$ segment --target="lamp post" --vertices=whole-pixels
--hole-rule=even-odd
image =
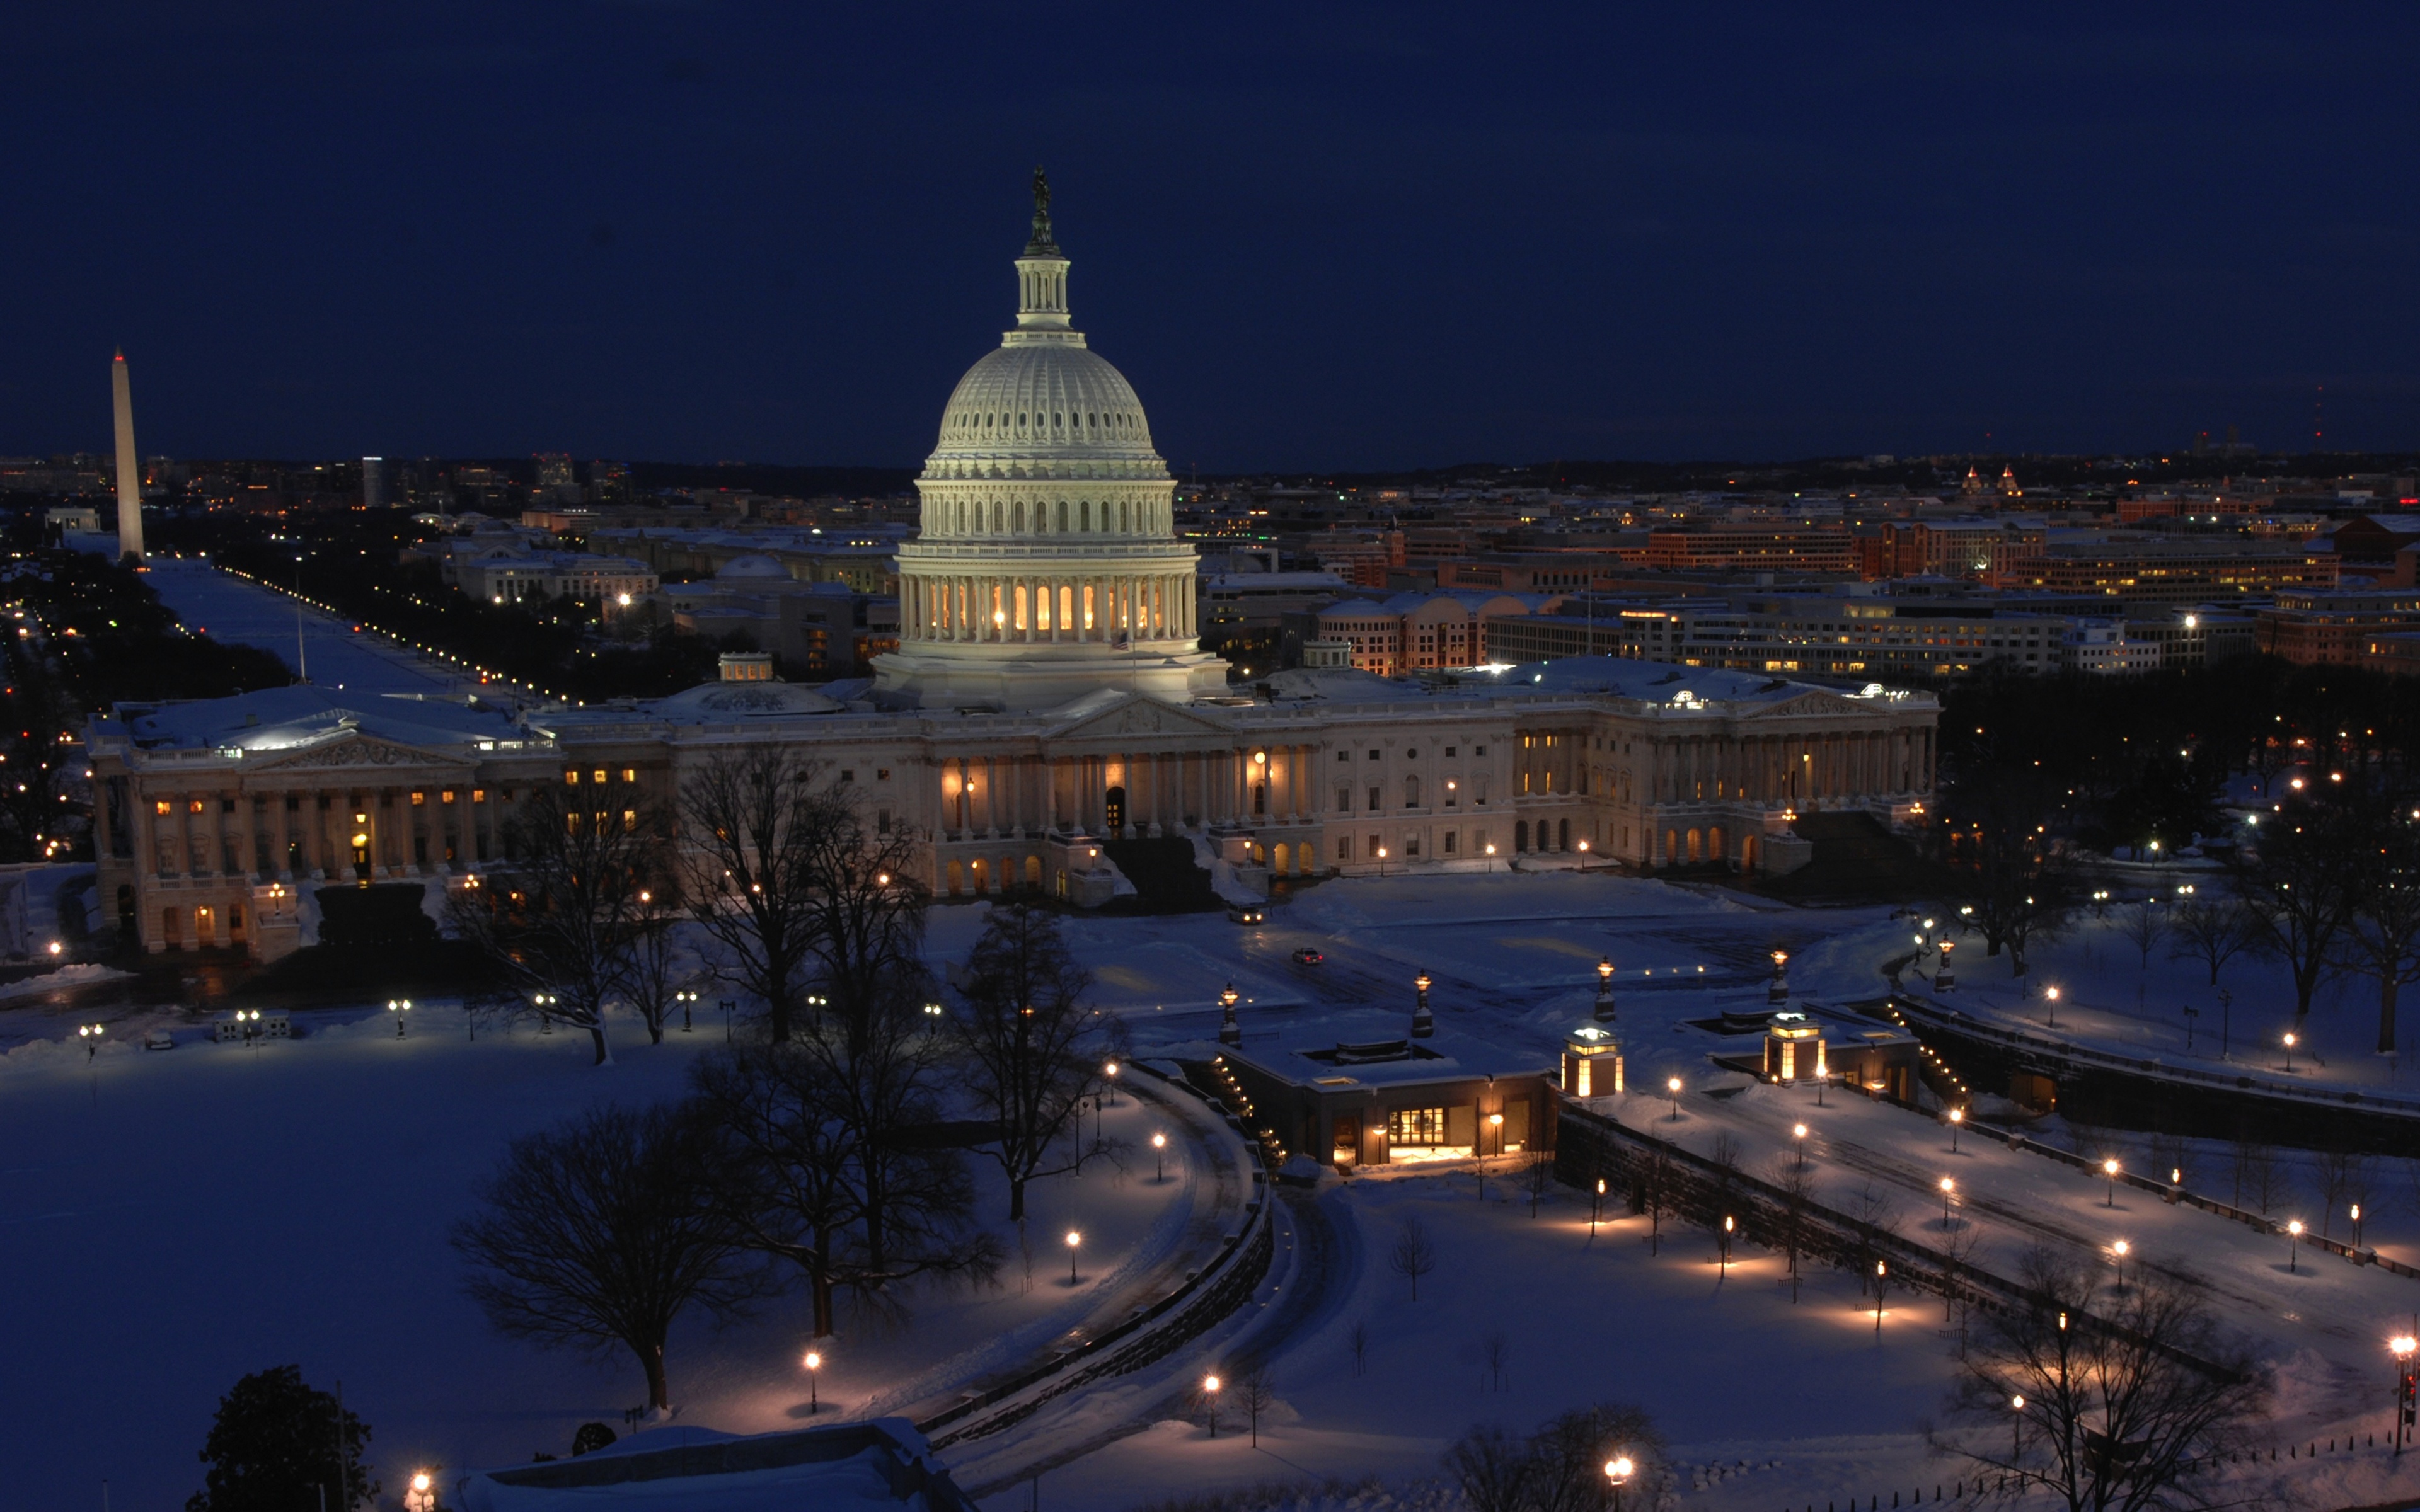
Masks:
[[[1217,1411],[1218,1396],[1222,1384],[1219,1377],[1215,1374],[1204,1375],[1202,1382],[1202,1391],[1205,1404],[1209,1437],[1215,1440],[1218,1416]]]
[[[97,1054],[98,1046],[105,1030],[101,1024],[79,1025],[77,1030],[79,1038],[86,1044],[88,1067],[92,1064]]]
[[[2020,1394],[2011,1396],[2010,1404],[2012,1411],[2012,1443],[2011,1461],[2017,1460],[2021,1454],[2021,1434],[2025,1398]]]
[[[1150,1140],[1155,1150],[1156,1164],[1155,1184],[1165,1181],[1164,1157],[1167,1137],[1164,1132],[1155,1132]]]
[[[725,1015],[726,1026],[726,1044],[731,1043],[733,1036],[733,1020],[736,1008],[735,1000],[721,999],[719,1006]]]
[[[1955,980],[1951,965],[1951,953],[1955,945],[1954,941],[1944,939],[1938,943],[1938,965],[1933,983],[1936,992],[1945,992],[1955,989]]]
[[[1070,1255],[1070,1287],[1077,1285],[1078,1278],[1077,1265],[1078,1254],[1082,1239],[1080,1232],[1071,1229],[1066,1233],[1064,1241]]]
[[[1241,995],[1230,981],[1219,995],[1222,1016],[1218,1036],[1220,1042],[1232,1046],[1241,1046],[1242,1035],[1234,1011]]]
[[[2117,1291],[2123,1292],[2123,1262],[2131,1251],[2131,1246],[2127,1241],[2120,1239],[2114,1242],[2112,1249]]]
[[[2285,1071],[2290,1074],[2293,1071],[2293,1050],[2298,1039],[2295,1034],[2288,1032],[2283,1036],[2283,1043],[2286,1054]]]
[[[2350,1205],[2350,1216],[2352,1227],[2351,1247],[2357,1251],[2360,1249],[2360,1236],[2362,1218],[2361,1205],[2357,1202]]]
[[[1386,861],[1388,857],[1388,849],[1383,845],[1377,848],[1376,856],[1380,863],[1380,874],[1383,879],[1386,874]]]
[[[1611,1487],[1613,1499],[1613,1512],[1621,1512],[1621,1490],[1635,1470],[1634,1462],[1627,1456],[1618,1456],[1606,1463],[1605,1470]]]
[[[1616,969],[1607,953],[1595,969],[1599,978],[1599,986],[1592,1016],[1597,1023],[1613,1023],[1617,1016],[1614,999],[1611,992],[1610,983]]]
[[[1805,1142],[1808,1133],[1807,1126],[1802,1122],[1794,1124],[1792,1130],[1793,1144],[1796,1153],[1796,1167],[1803,1171],[1805,1167]]]
[[[1601,1177],[1596,1180],[1592,1199],[1590,1226],[1591,1238],[1600,1221],[1603,1201],[1606,1192],[1606,1180]]]
[[[2114,1211],[2114,1180],[2120,1168],[2118,1160],[2113,1157],[2102,1160],[2102,1166],[2107,1185],[2107,1195],[2104,1205]]]
[[[540,1017],[542,1034],[551,1034],[551,1016],[548,1010],[557,1000],[553,995],[543,993],[534,993],[531,996],[532,1005]]]
[[[1104,1072],[1109,1105],[1115,1105],[1114,1090],[1121,1067],[1114,1058],[1105,1063]]]
[[[809,1350],[803,1357],[802,1364],[809,1376],[811,1396],[810,1408],[811,1415],[819,1412],[819,1396],[817,1377],[824,1359],[818,1351]]]
[[[1484,870],[1492,874],[1492,860],[1497,852],[1497,848],[1493,842],[1484,844],[1483,851],[1485,859],[1484,864]]]
[[[1727,1213],[1723,1219],[1719,1248],[1719,1274],[1726,1279],[1728,1261],[1735,1230],[1735,1218]]]
[[[1952,1154],[1958,1153],[1958,1134],[1965,1115],[1963,1108],[1951,1108],[1946,1116],[1952,1133]]]
[[[2219,993],[2222,1005],[2222,1060],[2227,1059],[2231,1038],[2231,991],[2222,988]]]
[[[1430,975],[1422,969],[1415,979],[1416,1005],[1411,1032],[1413,1038],[1430,1038],[1434,1032],[1434,1021],[1428,999],[1428,993],[1433,983]]]
[[[1583,874],[1587,869],[1588,853],[1590,849],[1590,843],[1587,839],[1583,838],[1576,842],[1575,848],[1580,855],[1580,860],[1577,869]]]
[[[693,1009],[700,996],[699,993],[692,989],[683,989],[675,992],[675,998],[681,1005],[682,1018],[682,1033],[693,1032]]]
[[[2055,1006],[2060,995],[2060,989],[2055,985],[2044,989],[2048,1005],[2048,1016],[2047,1026],[2055,1029]]]
[[[388,999],[387,1007],[390,1012],[396,1014],[396,1038],[401,1039],[405,1038],[406,1015],[412,1006],[409,998]]]
[[[1777,1008],[1787,1004],[1789,993],[1785,973],[1788,952],[1777,949],[1770,952],[1773,969],[1768,987],[1768,1007]]]
[[[1677,1076],[1673,1076],[1668,1079],[1668,1091],[1671,1099],[1672,1106],[1672,1121],[1679,1121],[1678,1095],[1682,1088],[1682,1079]]]
[[[2410,1437],[2409,1426],[2412,1420],[2415,1402],[2413,1362],[2414,1350],[2420,1350],[2420,1340],[2411,1335],[2401,1335],[2390,1340],[2389,1349],[2396,1362],[2396,1408],[2391,1436],[2395,1453],[2398,1458]]]
[[[1944,1176],[1939,1181],[1938,1186],[1943,1199],[1943,1226],[1946,1233],[1951,1227],[1952,1219],[1952,1198],[1954,1192],[1954,1180]]]
[[[408,1491],[402,1502],[405,1512],[437,1512],[438,1499],[433,1490],[434,1481],[429,1470],[422,1469],[414,1473],[411,1478]]]
[[[2304,1225],[2298,1219],[2288,1221],[2286,1227],[2289,1237],[2289,1273],[2296,1273],[2298,1266],[2298,1253],[2299,1240],[2304,1230]]]
[[[1886,1261],[1877,1260],[1875,1266],[1875,1329],[1878,1339],[1880,1335],[1884,1309],[1884,1286],[1886,1276]]]

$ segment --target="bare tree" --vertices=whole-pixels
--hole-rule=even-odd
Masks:
[[[717,1208],[751,1248],[791,1263],[808,1281],[814,1337],[830,1336],[835,1330],[834,1294],[849,1280],[848,1238],[859,1214],[852,1168],[856,1142],[847,1125],[847,1100],[817,1061],[783,1043],[768,1041],[709,1056],[692,1069],[691,1085],[705,1139],[697,1174]]]
[[[589,1032],[598,1065],[611,1060],[604,1025],[604,1008],[621,988],[645,906],[640,899],[660,864],[661,843],[657,818],[647,810],[620,810],[601,794],[591,801],[568,784],[537,786],[504,827],[508,858],[451,896],[447,915],[456,933],[479,950],[500,992],[542,1017]]]
[[[1274,1405],[1277,1396],[1275,1378],[1271,1366],[1262,1363],[1247,1372],[1237,1383],[1237,1401],[1248,1414],[1251,1444],[1256,1447],[1258,1419]]]
[[[2405,795],[2380,793],[2360,801],[2365,817],[2357,828],[2365,840],[2357,864],[2346,925],[2338,938],[2337,965],[2373,978],[2379,988],[2379,1052],[2393,1053],[2397,1044],[2397,1013],[2400,988],[2420,980],[2420,812]]]
[[[1544,1424],[1529,1440],[1529,1498],[1534,1512],[1599,1512],[1607,1504],[1610,1484],[1604,1468],[1607,1461],[1621,1456],[1633,1461],[1631,1484],[1651,1487],[1666,1455],[1661,1436],[1643,1409],[1628,1404],[1607,1403],[1565,1412]],[[1652,1490],[1637,1499],[1642,1504],[1654,1504]]]
[[[1496,1424],[1483,1424],[1466,1432],[1443,1456],[1444,1468],[1461,1491],[1471,1512],[1532,1512],[1531,1488],[1535,1465],[1528,1443]]]
[[[2207,967],[2210,987],[2219,986],[2221,971],[2227,962],[2254,946],[2259,926],[2237,898],[2195,897],[2175,905],[2171,913],[2172,942],[2169,953],[2172,958],[2196,960]]]
[[[2241,1211],[2248,1198],[2264,1217],[2288,1187],[2288,1174],[2275,1148],[2258,1140],[2242,1139],[2235,1146],[2236,1207]]]
[[[1091,980],[1067,949],[1054,916],[1022,903],[994,907],[970,957],[963,993],[967,1011],[952,1023],[970,1072],[967,1091],[998,1129],[992,1148],[1008,1181],[1011,1220],[1023,1218],[1026,1184],[1033,1179],[1078,1168],[1087,1156],[1077,1140],[1054,1165],[1050,1151],[1072,1128],[1099,1065],[1092,1045],[1092,1020],[1081,1000]]]
[[[2339,801],[2297,795],[2284,804],[2258,827],[2257,847],[2238,856],[2233,865],[2236,888],[2256,926],[2256,948],[2285,964],[2295,985],[2297,1026],[2308,1016],[2315,992],[2335,961],[2337,938],[2352,912],[2357,862],[2368,846],[2350,805]]]
[[[2102,1319],[2086,1310],[2099,1289],[2097,1270],[2071,1255],[2039,1249],[2023,1258],[2018,1274],[2025,1299],[2006,1310],[1984,1312],[1951,1396],[1951,1411],[1978,1429],[1953,1448],[1977,1466],[2060,1498],[2072,1512],[2137,1512],[2147,1508],[2209,1506],[2219,1489],[2187,1476],[2195,1462],[2216,1451],[2257,1412],[2263,1399],[2248,1360],[2226,1345],[2201,1303],[2195,1280],[2145,1266],[2140,1283],[2104,1303],[2115,1310]],[[2024,1403],[2010,1433],[2011,1401]]]
[[[697,975],[697,965],[679,943],[677,925],[685,915],[675,893],[677,879],[664,874],[639,891],[629,940],[622,959],[618,990],[623,1000],[642,1016],[653,1043],[660,1044],[678,991]]]
[[[1966,1344],[1966,1320],[1972,1299],[1972,1289],[1964,1284],[1973,1257],[1981,1243],[1982,1230],[1972,1222],[1963,1222],[1944,1233],[1937,1248],[1943,1261],[1945,1322],[1955,1320],[1959,1326],[1959,1350],[1962,1355]]]
[[[1503,1390],[1505,1383],[1505,1372],[1511,1353],[1508,1336],[1500,1329],[1491,1331],[1481,1337],[1480,1351],[1481,1362],[1487,1372],[1487,1390]]]
[[[1651,1219],[1651,1256],[1660,1254],[1660,1227],[1663,1218],[1676,1211],[1676,1184],[1674,1167],[1668,1150],[1660,1142],[1652,1142],[1637,1166],[1638,1188],[1645,1211]]]
[[[694,916],[723,949],[725,969],[743,991],[766,1004],[768,1032],[773,1040],[787,1040],[818,924],[811,863],[822,827],[831,823],[835,806],[815,786],[820,765],[799,762],[779,746],[756,745],[720,750],[684,782],[678,803],[688,873],[683,890]]]
[[[1529,1214],[1533,1220],[1537,1217],[1540,1204],[1546,1193],[1551,1190],[1554,1180],[1555,1156],[1552,1150],[1535,1149],[1530,1151],[1522,1174],[1522,1182],[1528,1197]]]
[[[2164,904],[2157,896],[2147,896],[2123,909],[2120,916],[2120,934],[2138,949],[2138,971],[2147,969],[2149,954],[2169,933],[2169,920],[2163,911]]]
[[[1353,1358],[1355,1377],[1366,1375],[1368,1350],[1371,1340],[1371,1333],[1366,1319],[1357,1319],[1348,1332],[1346,1340]]]
[[[691,1304],[728,1319],[762,1292],[759,1278],[739,1262],[739,1235],[696,1188],[699,1143],[694,1121],[663,1104],[637,1110],[609,1104],[513,1142],[499,1171],[477,1189],[482,1211],[456,1225],[450,1240],[473,1268],[464,1285],[498,1331],[550,1346],[597,1351],[624,1347],[639,1358],[646,1377],[650,1405],[661,1411],[671,1405],[664,1350],[674,1319]]]
[[[1876,1263],[1886,1259],[1890,1242],[1900,1232],[1901,1217],[1891,1195],[1869,1180],[1847,1201],[1846,1210],[1853,1221],[1850,1260],[1859,1271],[1862,1284],[1870,1288],[1876,1281]]]
[[[2320,1152],[2312,1159],[2313,1171],[2321,1196],[2322,1216],[2321,1238],[2331,1238],[2334,1218],[2350,1215],[2352,1209],[2368,1201],[2375,1179],[2375,1166],[2369,1156],[2348,1149],[2333,1149]]]
[[[1796,1152],[1776,1155],[1771,1163],[1766,1180],[1780,1192],[1782,1199],[1776,1216],[1777,1238],[1784,1249],[1793,1304],[1798,1301],[1801,1282],[1799,1257],[1807,1242],[1810,1209],[1814,1188],[1814,1172]]]
[[[1388,1263],[1391,1270],[1410,1282],[1413,1301],[1417,1302],[1419,1278],[1435,1270],[1436,1261],[1435,1248],[1425,1230],[1425,1227],[1418,1217],[1407,1217],[1403,1222],[1388,1255]]]

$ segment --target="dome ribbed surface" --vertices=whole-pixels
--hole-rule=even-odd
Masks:
[[[1019,344],[999,347],[977,362],[959,381],[947,407],[931,465],[992,461],[1014,464],[1039,461],[1119,463],[1119,472],[1131,476],[1134,463],[1159,464],[1151,443],[1146,416],[1130,384],[1113,365],[1084,347],[1068,344]]]

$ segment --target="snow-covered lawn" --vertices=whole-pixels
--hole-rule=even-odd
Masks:
[[[0,1057],[0,1228],[14,1287],[8,1335],[14,1365],[0,1378],[12,1505],[86,1505],[108,1477],[117,1506],[172,1506],[199,1485],[198,1450],[219,1395],[244,1373],[293,1362],[323,1388],[342,1380],[347,1400],[377,1428],[372,1450],[391,1491],[414,1465],[492,1466],[566,1451],[572,1427],[591,1418],[613,1425],[644,1396],[632,1364],[543,1353],[493,1335],[458,1288],[459,1265],[444,1236],[510,1138],[600,1099],[649,1100],[676,1094],[696,1054],[721,1041],[719,1025],[651,1048],[632,1022],[617,1026],[617,1063],[592,1070],[583,1036],[482,1029],[472,1044],[458,1015],[426,1005],[401,1041],[381,1013],[348,1024],[307,1013],[308,1038],[249,1048],[188,1040],[174,1051],[147,1053],[121,1041],[88,1062],[55,1014],[47,1038]],[[1114,1306],[1192,1239],[1197,1182],[1179,1141],[1168,1181],[1156,1183],[1148,1151],[1031,1188],[1032,1280],[1004,1225],[1010,1262],[996,1289],[920,1299],[912,1325],[846,1317],[818,1387],[827,1412],[953,1386],[947,1360],[977,1370]],[[675,1333],[670,1372],[683,1419],[744,1432],[793,1426],[806,1413],[804,1302],[795,1299],[720,1335],[694,1322]],[[1106,1115],[1107,1137],[1137,1146],[1177,1117],[1125,1093]],[[976,1166],[989,1219],[1006,1211],[998,1177]],[[1079,1284],[1069,1287],[1064,1232],[1080,1229]]]

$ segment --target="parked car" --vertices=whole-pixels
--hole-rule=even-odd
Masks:
[[[1315,948],[1303,947],[1292,951],[1292,959],[1296,964],[1316,964],[1324,963],[1324,954]]]
[[[1232,922],[1241,925],[1257,925],[1264,922],[1264,911],[1257,905],[1237,905],[1228,909],[1228,917]]]
[[[163,1028],[148,1031],[142,1041],[146,1050],[168,1050],[174,1048],[176,1042],[172,1034],[169,1030]]]

